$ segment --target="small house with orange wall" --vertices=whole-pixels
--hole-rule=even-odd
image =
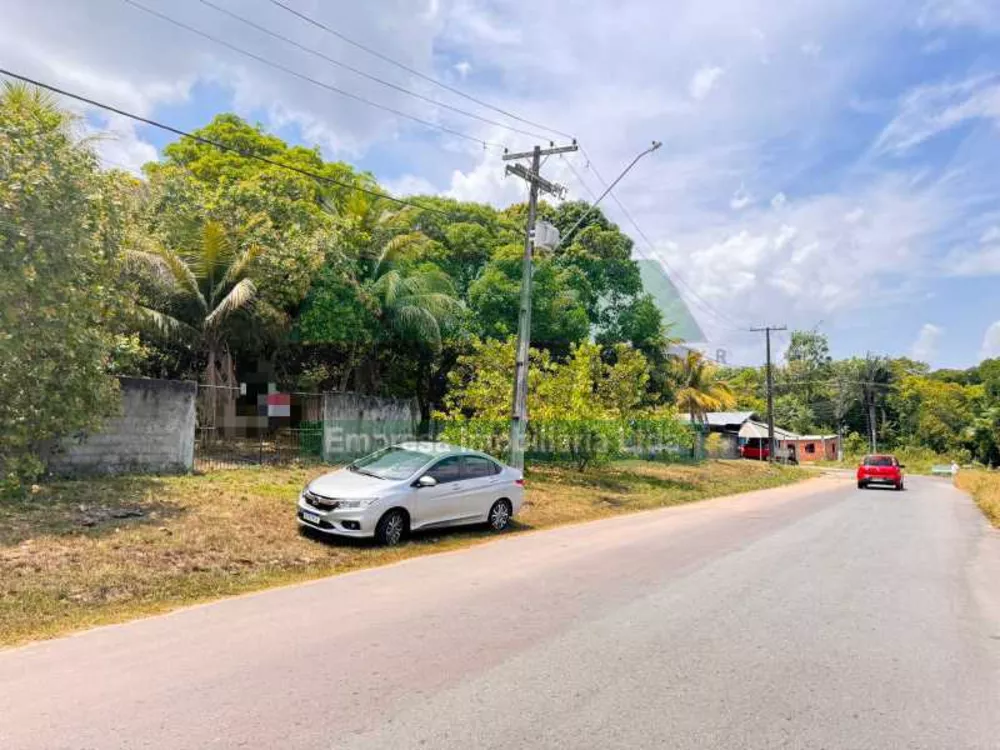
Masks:
[[[775,425],[774,432],[776,458],[781,461],[806,462],[821,460],[837,460],[838,446],[839,439],[837,435],[800,435]],[[762,422],[749,418],[740,428],[739,435],[742,457],[764,460],[768,457],[768,426]]]
[[[835,435],[806,435],[798,436],[793,440],[786,441],[791,445],[795,445],[797,461],[802,462],[821,460],[827,460],[834,461],[838,459],[839,437]]]

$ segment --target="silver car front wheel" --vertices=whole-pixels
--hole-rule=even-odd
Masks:
[[[376,528],[375,536],[377,541],[381,544],[389,546],[398,545],[406,531],[407,523],[403,512],[399,510],[391,510],[380,519]]]
[[[508,527],[510,523],[512,512],[512,508],[510,502],[504,499],[501,499],[494,503],[490,510],[488,519],[490,527],[496,531],[502,531]]]

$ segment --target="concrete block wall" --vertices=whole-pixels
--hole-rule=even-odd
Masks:
[[[49,457],[48,466],[51,473],[64,476],[103,474],[146,473],[185,473],[193,470],[196,417],[196,386],[195,382],[132,378],[120,378],[121,406],[120,416],[108,420],[101,432],[78,439],[68,439]]]
[[[419,405],[415,399],[403,399],[369,396],[351,393],[326,393],[324,397],[323,459],[327,462],[337,462],[353,459],[392,444],[416,437],[420,419]]]

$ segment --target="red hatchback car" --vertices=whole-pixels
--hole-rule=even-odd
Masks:
[[[895,490],[900,491],[904,489],[903,467],[893,455],[870,455],[865,457],[857,470],[857,484],[859,489],[865,489],[871,485],[881,484],[894,487]]]

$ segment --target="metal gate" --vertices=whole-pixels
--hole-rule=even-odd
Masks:
[[[197,422],[194,457],[195,471],[204,471],[258,465],[287,465],[302,462],[315,462],[321,460],[323,443],[323,395],[318,393],[282,392],[270,384],[258,385],[244,384],[239,387],[199,386],[197,406]]]

